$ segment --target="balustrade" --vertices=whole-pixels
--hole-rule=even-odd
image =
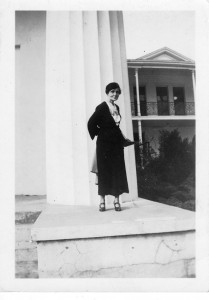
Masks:
[[[190,101],[186,101],[188,102],[178,102],[180,103],[172,102],[146,102],[140,103],[141,112],[141,116],[146,116],[157,115],[155,116],[162,115],[195,115],[195,103]],[[139,110],[137,106],[137,103],[131,102],[131,108],[132,116],[138,116],[138,112]]]

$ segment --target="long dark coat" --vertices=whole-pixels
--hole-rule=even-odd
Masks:
[[[98,177],[98,195],[110,195],[117,196],[123,193],[127,193],[129,192],[126,173],[124,157],[124,149],[123,144],[124,138],[119,127],[116,124],[109,110],[109,108],[106,102],[102,102],[101,104],[97,106],[95,111],[88,121],[88,127],[89,133],[92,140],[97,134],[96,153],[97,157]],[[119,107],[116,105],[119,113]]]

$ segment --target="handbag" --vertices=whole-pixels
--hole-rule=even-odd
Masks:
[[[127,147],[132,145],[135,144],[135,141],[132,141],[126,138],[122,131],[120,130],[123,137],[123,147]]]
[[[126,138],[124,138],[123,147],[127,147],[132,145],[136,143],[135,142],[130,140]]]

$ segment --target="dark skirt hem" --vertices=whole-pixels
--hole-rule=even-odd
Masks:
[[[124,193],[129,193],[129,190],[127,190],[125,191],[120,192],[122,191],[118,192],[120,193],[115,194],[115,192],[106,192],[104,193],[98,192],[98,195],[103,196],[107,196],[108,195],[116,197],[122,195]]]

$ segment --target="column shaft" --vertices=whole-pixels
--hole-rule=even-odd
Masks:
[[[131,104],[129,84],[128,72],[126,52],[125,37],[124,29],[123,16],[122,12],[118,12],[117,14],[118,18],[119,37],[120,47],[120,51],[122,71],[123,84],[124,104],[124,111],[126,126],[126,133],[129,138],[133,140],[134,139],[133,132],[133,126],[131,108]],[[136,175],[136,164],[134,147],[127,147],[129,148],[125,150],[126,158],[126,164],[127,168],[129,168],[129,195],[128,200],[132,200],[138,198],[137,178]]]
[[[193,89],[194,99],[194,103],[196,100],[196,91],[195,78],[195,73],[193,69],[192,71],[192,79]]]
[[[126,59],[125,44],[123,28],[123,21],[122,14],[115,11],[109,13],[110,17],[110,22],[112,50],[113,67],[114,81],[118,82],[122,89],[122,93],[120,96],[118,103],[119,104],[122,117],[121,128],[123,132],[129,139],[133,139],[133,132],[131,112],[130,101],[130,96],[128,78],[127,62]],[[132,200],[137,197],[137,192],[136,173],[135,162],[134,147],[128,147],[128,149],[125,149],[125,155],[126,169],[129,187],[129,194],[122,195],[123,201],[128,201]]]
[[[74,188],[73,155],[73,151],[72,146],[73,142],[72,127],[72,118],[71,116],[72,108],[70,100],[70,88],[69,84],[70,80],[70,68],[69,53],[70,49],[69,30],[69,12],[47,12],[46,35],[46,158],[47,180],[47,199],[49,203],[54,203],[67,204],[75,199]]]
[[[139,138],[139,142],[142,143],[142,134],[141,121],[138,121],[138,132]]]
[[[140,100],[139,87],[139,82],[138,73],[138,69],[135,69],[136,86],[136,90],[137,104],[137,110],[138,116],[141,116],[140,104]]]
[[[100,64],[101,94],[105,98],[105,94],[104,90],[106,85],[114,79],[113,70],[113,60],[112,56],[111,39],[109,12],[107,11],[99,11],[98,14],[98,24],[99,46]]]
[[[87,108],[85,84],[86,76],[85,77],[84,48],[83,14],[81,11],[69,13],[70,21],[70,32],[69,30],[70,38],[70,98],[72,113],[72,123],[73,141],[72,146],[73,156],[74,184],[75,194],[73,203],[79,205],[86,204],[90,204],[90,191],[88,178],[89,174],[87,136],[87,129],[86,110]]]
[[[83,12],[83,19],[84,41],[84,50],[85,76],[86,110],[86,119],[87,121],[94,111],[97,105],[101,103],[102,99],[101,90],[102,92],[100,77],[100,64],[99,47],[98,24],[98,19],[97,12],[91,12]],[[91,204],[98,204],[98,187],[95,183],[95,173],[90,172],[93,158],[95,154],[96,148],[96,138],[92,141],[88,134],[86,126],[86,133],[88,137],[88,165],[90,189],[90,200]]]
[[[142,143],[143,142],[142,137],[142,130],[141,121],[138,121],[138,128],[139,142]],[[141,164],[142,169],[144,165],[143,154],[141,151],[141,146],[140,148],[140,152]]]

